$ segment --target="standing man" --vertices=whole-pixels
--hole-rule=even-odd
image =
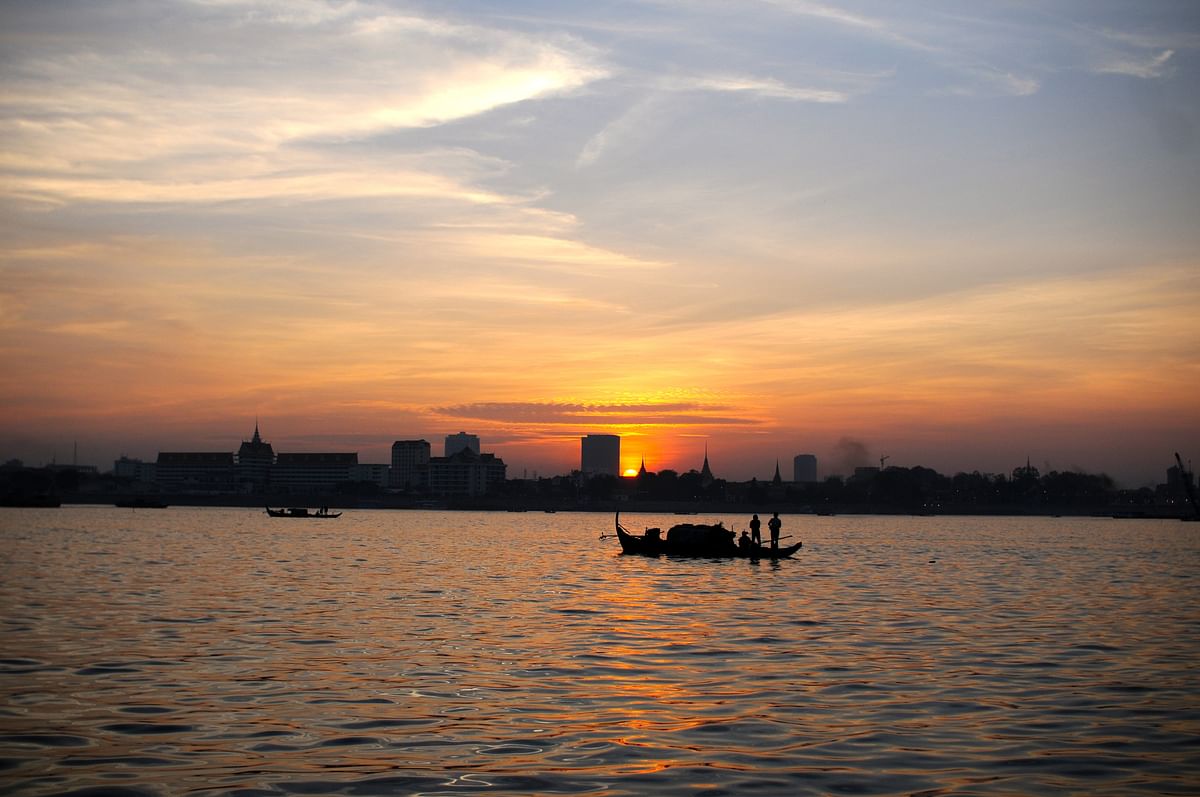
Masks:
[[[778,543],[780,535],[780,531],[782,524],[777,511],[768,523],[771,540],[771,547],[774,551],[778,549]]]
[[[749,524],[751,539],[752,544],[756,547],[761,547],[761,522],[758,515],[754,514]]]

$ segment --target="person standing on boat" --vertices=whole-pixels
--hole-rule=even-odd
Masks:
[[[774,551],[778,549],[778,545],[782,523],[776,511],[768,524],[771,541],[771,547]]]
[[[761,535],[761,522],[758,515],[754,514],[749,524],[751,540],[754,546],[758,547],[762,544]]]

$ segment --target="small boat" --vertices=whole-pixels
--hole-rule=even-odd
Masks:
[[[734,542],[735,533],[722,525],[684,524],[674,526],[669,529],[664,540],[658,528],[647,529],[643,535],[632,534],[620,524],[618,511],[616,519],[616,534],[621,544],[623,553],[650,556],[670,555],[677,556],[716,558],[778,559],[792,557],[802,546],[802,542],[785,547],[773,548],[769,546],[753,545],[743,548]]]
[[[0,506],[19,508],[56,508],[61,507],[61,501],[58,497],[50,495],[29,495],[15,494],[0,498]]]
[[[323,508],[314,512],[304,507],[293,507],[289,508],[273,509],[266,507],[266,512],[270,517],[287,518],[333,519],[341,516],[342,512],[330,513],[327,509]]]

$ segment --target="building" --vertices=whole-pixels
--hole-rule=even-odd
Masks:
[[[333,492],[339,485],[354,481],[358,457],[357,453],[280,453],[277,457],[270,476],[271,491],[305,494],[317,494]]]
[[[132,458],[123,455],[114,462],[113,475],[119,479],[150,484],[156,482],[156,463],[147,463],[140,459]]]
[[[799,454],[794,457],[793,462],[793,481],[799,483],[814,483],[818,481],[817,474],[817,459],[815,455],[811,454]]]
[[[710,467],[706,443],[703,463],[700,475],[700,482],[702,487],[706,488],[714,484],[715,478]]]
[[[233,492],[235,477],[235,460],[233,452],[159,452],[155,468],[155,479],[161,491],[171,493],[220,494]]]
[[[406,491],[415,491],[423,489],[427,486],[428,468],[431,456],[431,446],[426,440],[399,440],[394,442],[391,451],[390,488]]]
[[[369,483],[382,488],[388,488],[390,481],[390,466],[386,464],[361,463],[351,467],[351,481],[361,483]]]
[[[585,476],[600,475],[620,476],[620,439],[619,435],[597,434],[590,434],[581,438],[581,471]]]
[[[243,440],[237,454],[236,464],[237,468],[237,480],[243,492],[260,493],[266,490],[275,460],[275,454],[270,443],[262,441],[257,421],[251,441]]]
[[[480,455],[480,442],[478,436],[459,431],[459,433],[446,436],[444,446],[444,457],[449,457],[465,449],[469,449],[476,455]]]
[[[502,460],[489,453],[478,454],[469,448],[464,448],[449,456],[431,458],[427,467],[429,492],[435,495],[478,497],[486,494],[496,486],[504,482],[506,475],[506,465]]]

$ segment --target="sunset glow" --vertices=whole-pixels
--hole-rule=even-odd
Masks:
[[[158,450],[231,450],[259,424],[277,451],[358,451],[362,462],[386,462],[391,441],[471,431],[508,464],[510,477],[578,469],[581,435],[621,434],[622,471],[700,468],[706,447],[718,477],[766,478],[800,452],[817,454],[824,475],[890,455],[894,464],[1004,472],[1023,462],[1109,473],[1130,487],[1161,480],[1177,449],[1200,459],[1200,225],[1200,53],[1194,19],[1178,4],[1152,2],[1124,10],[1068,1],[1051,18],[1017,3],[950,15],[932,5],[748,3],[734,25],[719,6],[640,5],[559,9],[550,17],[506,3],[450,8],[371,3],[178,2],[158,6],[6,4],[0,26],[6,57],[0,154],[0,456],[38,464],[72,456],[107,469],[119,453],[153,459]]]

